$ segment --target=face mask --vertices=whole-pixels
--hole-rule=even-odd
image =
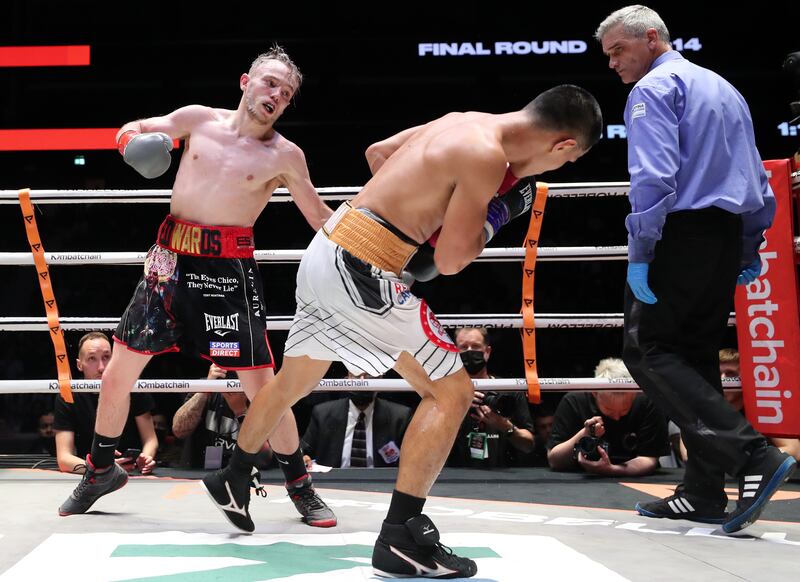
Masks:
[[[485,355],[483,351],[473,350],[467,350],[469,351],[460,352],[460,356],[467,373],[471,375],[480,372],[486,365]]]
[[[376,392],[349,392],[349,399],[358,407],[366,406],[372,402],[375,397]]]

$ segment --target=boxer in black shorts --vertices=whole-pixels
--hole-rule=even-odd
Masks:
[[[59,509],[60,516],[86,512],[98,498],[124,486],[128,476],[115,468],[114,456],[128,412],[130,391],[152,356],[173,350],[202,356],[226,370],[235,370],[245,393],[251,401],[273,374],[273,361],[266,335],[266,316],[259,272],[253,257],[252,227],[278,187],[285,187],[310,226],[317,231],[332,214],[312,185],[303,151],[273,128],[302,82],[300,71],[279,46],[255,58],[248,71],[238,78],[243,97],[235,110],[195,105],[181,107],[168,114],[125,123],[116,136],[124,160],[145,178],[155,178],[168,170],[175,140],[183,140],[184,147],[170,198],[170,213],[159,230],[156,242],[147,255],[143,276],[115,334],[116,344],[102,377],[94,439],[83,480]],[[287,491],[306,524],[321,527],[336,526],[336,516],[316,494],[303,462],[294,415],[289,411],[281,416],[279,429],[270,438],[270,444],[284,474]]]
[[[266,332],[266,312],[260,274],[253,256],[253,228],[202,225],[177,219],[169,214],[160,227],[157,242],[150,250],[145,261],[145,271],[115,332],[116,341],[137,352],[154,355],[172,351],[181,351],[206,358],[225,370],[243,370],[274,366]]]

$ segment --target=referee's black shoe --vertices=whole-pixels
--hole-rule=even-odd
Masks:
[[[635,509],[640,515],[653,518],[663,518],[679,520],[686,520],[711,524],[723,524],[726,519],[726,506],[714,503],[685,493],[683,483],[676,487],[674,494],[668,497],[648,502],[640,502],[636,504]]]
[[[790,455],[773,446],[768,446],[752,453],[751,460],[739,478],[739,498],[736,508],[729,515],[722,528],[725,533],[733,533],[741,530],[752,524],[758,519],[771,497],[778,489],[793,473],[797,466],[796,460]]]

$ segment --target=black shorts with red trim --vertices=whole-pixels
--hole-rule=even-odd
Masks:
[[[148,251],[143,275],[115,333],[115,339],[133,351],[153,355],[171,351],[179,351],[209,359],[222,368],[231,370],[270,367],[274,365],[266,333],[266,313],[263,290],[258,266],[252,256],[252,233],[244,246],[235,249],[236,241],[246,242],[240,227],[212,227],[194,224],[168,217],[165,223],[186,230],[173,237],[162,236],[166,225],[159,230],[159,242]],[[213,242],[218,256],[208,252],[209,246],[203,247],[203,240]],[[206,231],[199,235],[190,229]]]

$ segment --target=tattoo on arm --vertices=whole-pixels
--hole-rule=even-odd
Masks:
[[[206,402],[206,395],[203,393],[197,393],[185,404],[177,411],[173,420],[173,432],[179,434],[184,434],[187,436],[193,432],[198,425],[202,416]]]

